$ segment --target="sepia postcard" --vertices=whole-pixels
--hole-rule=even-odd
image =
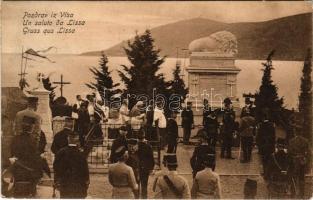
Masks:
[[[313,183],[312,58],[312,2],[308,1],[1,1],[1,198],[145,199],[309,199],[313,197]]]

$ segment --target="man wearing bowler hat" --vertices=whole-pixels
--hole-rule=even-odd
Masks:
[[[188,146],[191,133],[191,129],[195,128],[194,127],[194,118],[192,108],[192,102],[187,102],[187,107],[183,109],[182,113],[181,114],[182,118],[183,136],[183,143]]]
[[[33,131],[31,134],[34,138],[38,146],[41,130],[41,126],[42,120],[41,116],[36,112],[38,107],[38,97],[33,96],[29,96],[28,98],[27,96],[27,108],[21,111],[20,111],[16,114],[15,123],[15,134],[18,135],[22,134],[23,130],[22,125],[22,123],[24,116],[31,117],[35,119],[35,123]]]
[[[78,146],[79,142],[79,135],[73,132],[69,132],[67,139],[68,139],[68,145],[57,152],[53,166],[55,174],[54,179],[55,185],[59,188],[60,192],[60,198],[84,198],[87,196],[87,192],[89,185],[89,173],[88,164],[84,154],[80,151]]]
[[[145,133],[143,129],[138,130],[138,140],[139,138],[138,145],[138,151],[139,165],[139,169],[140,189],[140,198],[142,199],[146,199],[147,197],[147,192],[148,182],[149,176],[153,169],[155,164],[153,154],[153,150],[150,144],[149,145],[145,139]]]
[[[231,106],[232,102],[231,102],[230,98],[225,98],[227,99],[224,99],[223,121],[223,123],[221,133],[222,144],[221,153],[221,158],[234,159],[231,154],[231,150],[233,143],[233,138],[235,131],[235,113]],[[225,155],[225,151],[226,153],[226,158]]]
[[[176,153],[178,140],[178,126],[176,120],[177,112],[172,110],[171,115],[168,119],[167,124],[167,140],[168,142],[167,153]]]
[[[176,154],[167,154],[166,160],[167,162],[167,167],[169,171],[168,174],[158,178],[156,182],[155,189],[155,198],[158,199],[162,198],[163,199],[189,199],[191,198],[190,191],[187,180],[183,177],[179,175],[178,174],[176,170],[178,166]]]
[[[65,119],[65,123],[63,129],[54,135],[53,142],[52,141],[51,151],[56,155],[60,150],[68,145],[68,135],[73,133],[74,121],[74,119],[70,117],[66,117]]]
[[[127,140],[128,148],[128,158],[126,162],[126,164],[132,168],[135,176],[136,182],[138,184],[140,184],[140,161],[138,151],[138,139],[132,138],[131,138]],[[134,192],[135,198],[139,198],[139,191],[135,191],[137,192]]]

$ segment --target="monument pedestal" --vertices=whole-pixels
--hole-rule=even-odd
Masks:
[[[237,87],[236,89],[237,74],[241,71],[235,65],[235,58],[233,54],[229,53],[203,52],[192,52],[190,58],[190,66],[186,68],[188,74],[188,78],[189,96],[188,101],[193,102],[193,109],[195,117],[195,124],[202,124],[202,116],[203,100],[207,98],[209,105],[215,109],[218,108],[223,108],[223,100],[228,97],[232,100],[233,106],[235,111],[239,111],[239,104],[237,96],[236,98]]]

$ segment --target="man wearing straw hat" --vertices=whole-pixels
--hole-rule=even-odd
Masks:
[[[178,166],[176,154],[167,154],[166,160],[167,162],[167,167],[169,171],[168,174],[158,178],[156,182],[155,189],[155,198],[158,199],[162,198],[163,199],[189,199],[191,198],[190,191],[187,180],[178,174],[176,170]]]

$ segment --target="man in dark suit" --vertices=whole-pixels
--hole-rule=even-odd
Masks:
[[[235,113],[231,106],[232,103],[230,99],[228,98],[227,97],[224,101],[223,120],[222,130],[221,133],[222,145],[221,154],[221,158],[224,158],[225,156],[225,151],[226,153],[226,158],[229,159],[234,159],[231,154],[231,150],[233,143],[233,135],[236,129],[235,118]]]
[[[89,185],[89,173],[88,164],[86,159],[83,153],[79,150],[78,146],[79,140],[78,134],[72,132],[68,134],[68,145],[60,150],[56,155],[55,160],[53,166],[55,174],[54,180],[56,185],[60,188],[60,198],[79,198],[79,199],[87,197],[87,192]]]
[[[203,117],[203,124],[204,128],[208,135],[208,141],[209,145],[212,145],[215,149],[215,146],[217,141],[219,124],[217,118],[216,114],[215,113],[211,108],[207,106],[207,107],[204,108]]]
[[[168,142],[167,153],[176,153],[177,146],[178,134],[178,126],[176,121],[176,117],[177,115],[176,111],[172,111],[170,118],[168,118],[167,127],[167,140]]]
[[[260,156],[261,154],[263,169],[264,173],[268,173],[266,171],[267,167],[267,163],[272,153],[274,153],[275,149],[275,127],[274,123],[270,118],[267,109],[264,109],[263,118],[259,126],[256,140],[258,147]]]
[[[151,172],[154,168],[155,163],[154,160],[153,154],[153,150],[150,144],[148,144],[146,140],[143,138],[145,138],[145,134],[143,130],[141,128],[138,135],[139,142],[138,140],[138,148],[139,166],[140,170],[139,168],[140,185],[141,189],[140,194],[140,198],[145,199],[147,198],[147,193],[148,179]]]
[[[78,119],[75,121],[78,123],[74,125],[77,125],[77,129],[79,134],[80,141],[80,145],[83,146],[84,146],[85,141],[85,137],[89,130],[90,126],[90,117],[87,109],[88,105],[88,102],[83,102],[80,104],[80,108],[78,110]],[[74,129],[75,131],[75,128]]]
[[[295,191],[294,183],[292,177],[292,175],[294,168],[290,155],[287,151],[286,147],[286,143],[284,139],[278,138],[277,140],[275,153],[271,154],[268,159],[267,164],[267,169],[264,178],[269,182],[268,186],[269,192],[269,198],[279,199],[288,198],[293,198]]]
[[[187,107],[183,109],[181,116],[182,116],[182,120],[183,134],[183,141],[185,145],[189,144],[190,134],[191,136],[191,130],[194,126],[194,119],[193,112],[191,108],[192,108],[192,102],[187,102]]]
[[[127,151],[127,137],[126,139],[127,131],[127,127],[125,126],[121,126],[119,130],[119,134],[120,134],[117,139],[114,140],[112,144],[110,156],[110,163],[116,163],[118,161],[118,157],[115,152],[119,147],[124,146],[126,149]]]
[[[69,134],[73,133],[73,118],[69,117],[66,117],[65,120],[64,129],[59,132],[55,134],[52,144],[51,149],[52,152],[56,155],[58,152],[60,150],[68,145],[68,140],[67,138]]]

